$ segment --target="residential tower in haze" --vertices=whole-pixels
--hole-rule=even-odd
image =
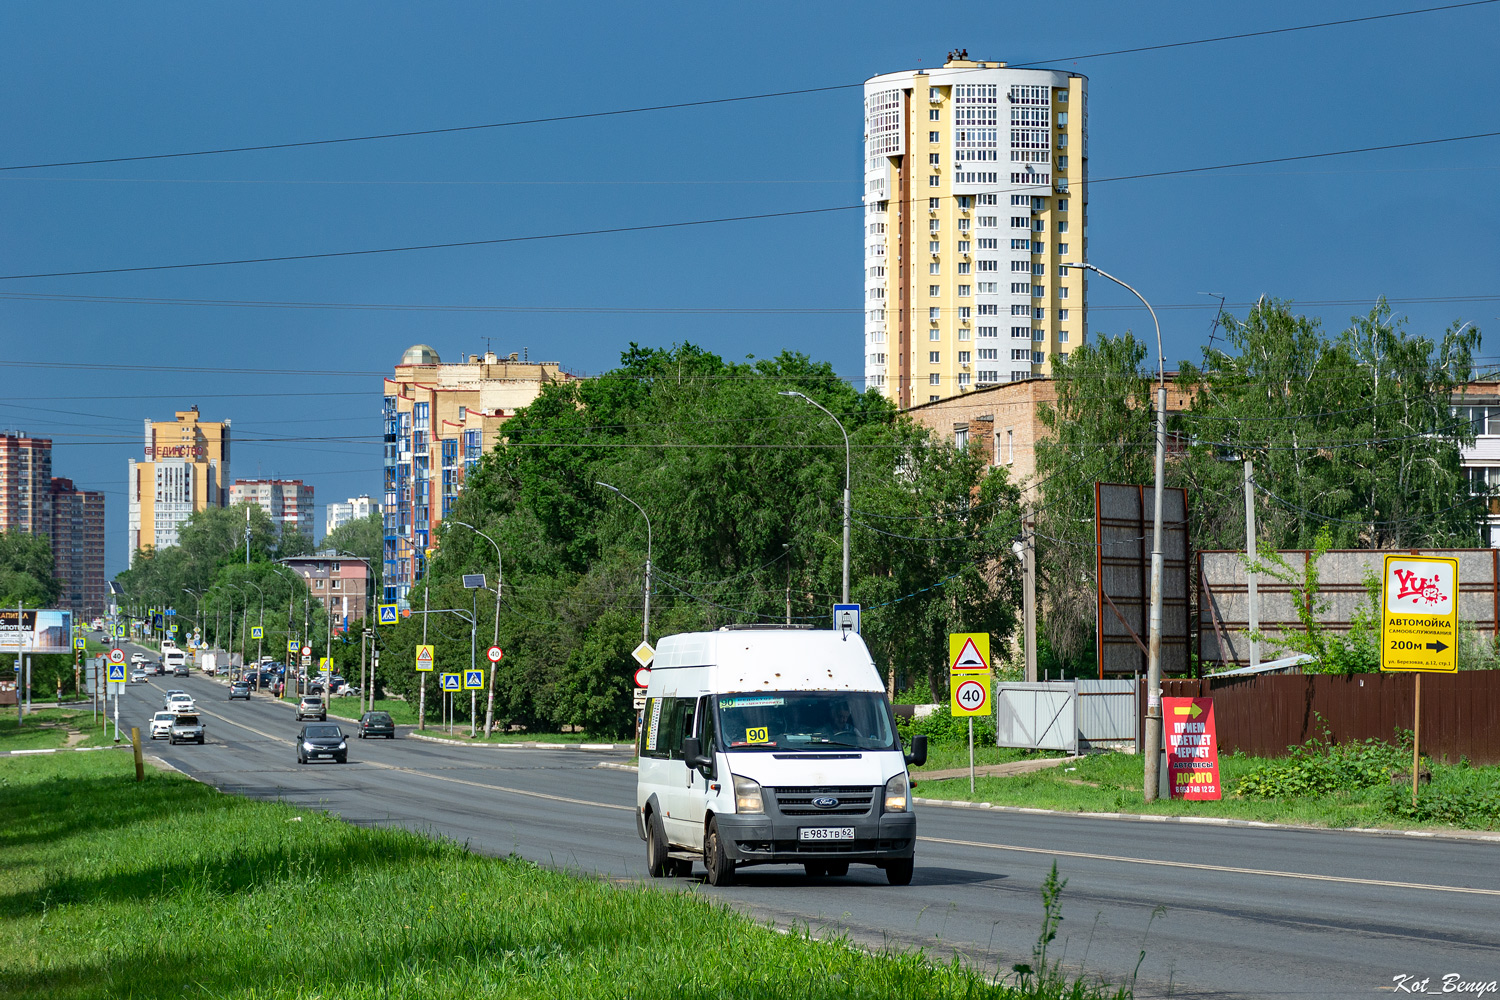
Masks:
[[[194,513],[210,506],[227,507],[229,492],[230,422],[201,422],[197,406],[175,413],[174,421],[144,421],[144,460],[130,460],[127,484],[129,504],[128,537],[131,563],[137,551],[147,547],[163,548],[177,544],[180,525]]]
[[[960,50],[941,67],[884,74],[866,81],[864,166],[865,378],[903,408],[959,395],[984,385],[1050,375],[1053,360],[1066,355],[1085,338],[1085,271],[1062,264],[1085,259],[1087,192],[1087,79],[1079,74],[1053,70],[1008,68],[1005,63],[972,60]]]

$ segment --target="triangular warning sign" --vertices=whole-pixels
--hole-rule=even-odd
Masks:
[[[973,639],[967,639],[951,665],[951,670],[987,670],[989,666],[977,647]]]

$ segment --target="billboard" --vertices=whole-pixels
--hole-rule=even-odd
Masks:
[[[1155,490],[1148,486],[1095,483],[1096,518],[1097,643],[1099,676],[1148,671],[1151,554],[1154,518]],[[1184,674],[1190,667],[1191,619],[1189,601],[1188,571],[1191,559],[1186,491],[1178,487],[1163,490],[1163,560],[1162,593],[1163,612],[1160,656],[1162,674]]]
[[[0,653],[51,653],[72,654],[72,616],[70,611],[46,609],[12,609],[0,609]]]

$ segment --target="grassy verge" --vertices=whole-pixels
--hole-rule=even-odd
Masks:
[[[630,743],[629,737],[620,739],[576,732],[563,733],[553,732],[523,732],[493,733],[487,738],[481,734],[469,739],[467,722],[461,725],[456,723],[451,737],[445,727],[438,727],[429,720],[429,725],[424,734],[446,739],[450,738],[475,743],[521,743],[534,742],[557,743]]]
[[[930,744],[926,763],[920,768],[913,768],[912,772],[915,777],[927,772],[968,766],[969,760],[967,743],[957,744]],[[976,765],[1000,764],[1040,758],[1064,756],[1063,754],[1046,751],[1034,751],[975,743],[974,756]]]
[[[1117,812],[1203,816],[1330,827],[1434,828],[1460,826],[1477,829],[1500,829],[1489,815],[1489,804],[1500,797],[1500,767],[1472,768],[1432,764],[1433,784],[1423,790],[1423,797],[1469,799],[1475,807],[1466,813],[1462,805],[1445,811],[1421,810],[1411,816],[1409,793],[1386,785],[1362,789],[1276,797],[1234,796],[1231,791],[1264,760],[1236,754],[1220,757],[1221,781],[1226,797],[1219,802],[1158,801],[1147,805],[1143,795],[1143,758],[1132,754],[1100,754],[1058,767],[1010,777],[978,778],[973,796],[966,778],[921,781],[917,794],[930,798],[990,802],[995,804],[1083,812]],[[1399,808],[1403,794],[1407,809]]]
[[[14,708],[0,715],[0,751],[61,748],[65,744],[69,729],[77,730],[87,737],[79,746],[98,745],[113,739],[105,740],[105,728],[95,724],[91,711],[71,708],[37,710],[27,715],[24,722],[18,726]],[[107,718],[101,713],[100,722]]]
[[[1098,997],[1100,990],[1057,981],[1022,992],[955,963],[939,963],[917,953],[870,953],[840,942],[778,933],[700,895],[580,878],[517,860],[479,858],[450,843],[399,831],[357,828],[315,813],[227,796],[178,776],[153,772],[138,785],[126,756],[101,753],[12,758],[0,770],[0,868],[8,873],[0,893],[0,995],[51,1000],[190,997],[269,998],[636,998],[927,998]]]

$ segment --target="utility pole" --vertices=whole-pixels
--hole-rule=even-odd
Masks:
[[[1244,459],[1244,482],[1246,525],[1247,587],[1248,598],[1249,644],[1250,667],[1254,668],[1260,666],[1260,653],[1258,641],[1255,636],[1259,631],[1258,575],[1254,568],[1259,555],[1256,540],[1253,469],[1253,459],[1247,454]]]
[[[477,590],[471,592],[471,673],[477,666]],[[477,690],[471,687],[471,714],[470,718],[471,726],[470,738],[474,739],[476,732],[477,696]]]
[[[1033,525],[1023,524],[1023,536],[1014,548],[1022,563],[1023,571],[1023,603],[1025,658],[1025,679],[1029,684],[1038,681],[1035,587],[1036,577],[1035,552],[1035,536],[1032,530]]]

